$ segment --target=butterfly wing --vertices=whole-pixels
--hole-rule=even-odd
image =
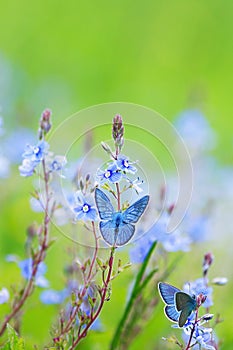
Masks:
[[[178,323],[179,325],[179,327],[183,327],[187,320],[189,316],[196,308],[197,304],[196,300],[189,295],[183,292],[180,291],[175,294],[175,304],[178,311],[181,311]]]
[[[177,311],[175,306],[167,305],[166,305],[164,309],[164,312],[168,319],[172,321],[177,323],[180,317],[180,313]]]
[[[163,282],[159,282],[158,287],[159,292],[161,297],[165,304],[170,305],[175,305],[175,294],[180,291],[179,289],[169,284]]]
[[[180,316],[180,312],[177,311],[175,304],[175,296],[177,292],[179,292],[181,291],[177,288],[169,284],[163,282],[159,282],[158,287],[159,293],[163,301],[166,305],[164,308],[164,312],[167,318],[172,321],[174,322],[178,322]]]
[[[135,230],[134,226],[130,224],[126,224],[122,223],[118,226],[116,224],[115,220],[110,220],[106,222],[101,221],[100,224],[100,231],[104,240],[111,246],[122,246],[126,244],[131,238],[133,235]]]
[[[187,309],[189,308],[185,308],[181,311],[178,322],[179,327],[181,327],[182,328],[185,324],[189,316],[192,312],[192,310]]]
[[[99,225],[101,234],[103,238],[110,246],[114,246],[115,244],[115,238],[116,234],[117,234],[115,225],[113,221],[112,220],[106,221],[108,222],[101,221]]]
[[[124,223],[128,224],[131,223],[136,223],[139,219],[145,210],[148,204],[149,200],[149,196],[147,195],[143,197],[130,206],[122,215],[123,215],[123,219]]]
[[[119,227],[119,231],[116,238],[116,246],[122,246],[126,244],[132,237],[134,235],[135,229],[134,225],[129,224],[131,223],[126,224],[124,223],[120,226]]]
[[[99,214],[100,218],[103,220],[111,220],[114,212],[114,209],[109,199],[101,189],[96,188],[95,193],[95,198],[96,204]]]

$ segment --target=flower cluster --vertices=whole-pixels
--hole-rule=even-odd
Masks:
[[[144,261],[152,244],[158,241],[166,252],[172,252],[181,251],[185,252],[190,251],[191,239],[188,235],[183,233],[180,228],[177,229],[171,233],[167,233],[167,229],[168,225],[170,219],[171,211],[167,210],[166,209],[148,231],[144,233],[142,229],[140,237],[134,244],[130,250],[130,258],[133,263],[140,263]]]
[[[36,167],[47,157],[45,165],[48,169],[47,168],[48,173],[53,172],[59,172],[65,166],[66,162],[66,158],[63,156],[53,156],[53,154],[49,152],[49,144],[45,141],[45,137],[51,128],[51,111],[47,109],[41,114],[39,133],[39,140],[36,145],[27,144],[23,154],[23,162],[19,167],[20,175],[25,177],[32,176],[35,171]]]
[[[19,166],[20,175],[25,177],[32,176],[36,168],[41,162],[48,153],[49,145],[46,141],[42,140],[35,145],[36,146],[28,145],[26,146],[25,151],[23,154],[23,160],[22,165]]]
[[[130,183],[133,188],[134,186],[134,182],[130,180],[130,178],[126,175],[130,174],[134,174],[137,172],[137,168],[133,165],[135,163],[131,161],[130,160],[130,159],[124,155],[119,155],[115,161],[109,163],[107,167],[103,170],[99,169],[97,173],[97,181],[101,184],[105,184],[103,183],[107,182],[111,184],[114,184],[118,182],[122,179],[124,179]]]

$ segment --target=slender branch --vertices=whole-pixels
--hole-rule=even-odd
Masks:
[[[111,252],[109,260],[109,268],[107,277],[103,287],[102,290],[100,303],[96,312],[91,318],[90,321],[83,330],[78,336],[78,338],[74,341],[69,349],[69,350],[73,350],[78,344],[86,335],[88,330],[92,325],[99,315],[102,310],[105,300],[108,288],[108,286],[111,280],[111,277],[113,268],[114,256],[115,249],[114,246],[111,250]]]
[[[92,228],[94,236],[95,242],[95,247],[94,252],[90,266],[90,267],[87,278],[85,278],[85,273],[84,276],[84,288],[83,288],[81,293],[80,298],[81,299],[85,296],[88,286],[93,276],[93,272],[94,264],[95,264],[98,251],[98,239],[96,233],[94,221],[92,221]],[[66,325],[63,329],[58,337],[59,338],[63,336],[69,332],[72,328],[72,324],[73,324],[76,318],[78,312],[80,308],[80,305],[74,307],[71,312],[70,317]]]
[[[95,242],[95,247],[94,252],[91,263],[89,271],[87,278],[87,282],[88,281],[91,279],[92,275],[93,268],[96,260],[98,249],[98,241],[96,233],[94,221],[92,221],[92,226]]]
[[[117,207],[119,212],[121,210],[120,195],[121,194],[120,191],[119,183],[116,183],[117,195]]]
[[[190,344],[191,345],[192,338],[196,327],[196,325],[198,321],[198,308],[197,308],[195,316],[195,321],[193,327],[191,331],[189,340],[187,345],[185,349],[186,350],[190,349],[191,348]]]
[[[32,294],[35,283],[35,280],[38,269],[39,264],[43,261],[45,257],[45,253],[48,247],[47,246],[49,227],[50,220],[49,211],[49,178],[47,172],[46,174],[45,160],[42,160],[42,164],[44,177],[45,187],[45,211],[43,226],[43,240],[39,251],[36,255],[33,261],[32,273],[30,278],[24,289],[21,297],[19,301],[15,303],[11,312],[6,316],[4,321],[1,326],[0,331],[0,336],[2,336],[6,329],[6,327],[10,320],[15,317],[20,310],[23,306],[28,297]]]

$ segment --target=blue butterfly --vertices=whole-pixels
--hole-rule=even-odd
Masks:
[[[172,321],[178,323],[179,327],[183,327],[185,324],[188,318],[191,314],[197,307],[197,302],[195,296],[192,297],[188,294],[183,292],[177,288],[167,283],[159,282],[158,287],[159,292],[161,297],[165,304],[164,311],[166,316]]]
[[[100,218],[101,219],[99,227],[103,238],[110,246],[122,246],[126,244],[133,236],[135,231],[135,227],[134,225],[139,219],[145,210],[147,206],[149,199],[148,194],[137,201],[123,212],[119,211],[116,213],[109,199],[104,192],[97,188],[96,187],[95,195],[95,199]]]

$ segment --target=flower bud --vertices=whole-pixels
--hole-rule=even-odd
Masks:
[[[113,141],[114,139],[116,149],[117,149],[121,150],[123,146],[124,142],[124,136],[123,138],[124,132],[124,128],[122,118],[120,115],[116,115],[113,119],[112,133]]]
[[[214,258],[213,254],[210,251],[208,254],[207,252],[204,256],[203,265],[203,276],[205,277],[207,275],[209,268],[213,262]]]
[[[51,117],[52,113],[51,110],[47,109],[46,109],[42,112],[40,120],[39,136],[39,139],[42,139],[43,135],[46,135],[49,131],[50,130],[52,125],[51,122]]]
[[[198,307],[199,307],[206,301],[207,297],[207,295],[205,295],[201,293],[201,294],[198,295],[196,300],[197,302]]]
[[[225,277],[217,277],[213,279],[212,282],[213,284],[217,285],[222,286],[228,283],[228,279]]]

